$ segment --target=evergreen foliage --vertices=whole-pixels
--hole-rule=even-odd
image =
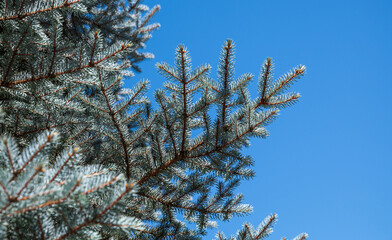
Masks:
[[[156,90],[154,97],[158,107],[154,110],[145,95],[149,81],[140,81],[131,89],[123,89],[123,80],[133,76],[132,70],[140,72],[137,63],[153,55],[141,51],[153,30],[160,25],[148,23],[160,6],[150,9],[138,0],[40,0],[1,0],[0,5],[0,90],[1,109],[0,132],[2,139],[0,145],[0,238],[6,239],[200,239],[208,228],[217,226],[215,220],[228,220],[235,216],[248,215],[252,210],[251,206],[243,203],[243,196],[234,192],[242,179],[250,179],[253,175],[251,157],[242,155],[241,150],[250,145],[250,137],[268,137],[266,126],[275,119],[280,109],[287,107],[296,102],[299,97],[298,93],[287,93],[288,88],[305,73],[305,66],[299,66],[277,80],[272,79],[273,65],[271,58],[265,61],[258,80],[260,93],[254,100],[246,87],[254,76],[247,74],[234,78],[234,44],[230,39],[225,42],[221,54],[217,81],[210,77],[211,66],[205,65],[192,69],[189,53],[183,45],[176,49],[175,66],[164,63],[157,64],[158,71],[167,79],[163,89]],[[270,215],[256,230],[248,223],[231,239],[263,239],[270,234],[277,215]],[[217,233],[217,239],[227,239],[223,233]],[[305,233],[295,239],[306,239]],[[197,224],[195,229],[189,223]]]

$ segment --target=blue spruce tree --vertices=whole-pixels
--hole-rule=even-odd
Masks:
[[[123,89],[123,81],[131,78],[134,71],[140,71],[137,63],[153,55],[142,51],[152,32],[160,24],[149,24],[150,20],[159,9],[158,5],[150,9],[138,0],[1,0],[0,5],[0,136],[0,239],[200,239],[209,227],[216,227],[216,220],[228,220],[235,216],[248,215],[252,209],[248,204],[243,204],[243,196],[234,192],[242,179],[250,179],[253,175],[251,157],[242,155],[241,150],[249,145],[251,137],[266,137],[268,133],[265,127],[276,118],[280,109],[290,106],[298,100],[300,94],[287,92],[288,88],[305,73],[305,66],[298,66],[277,80],[272,79],[273,64],[270,58],[264,62],[259,78],[259,94],[255,99],[250,96],[247,86],[254,76],[248,74],[234,78],[234,44],[230,39],[225,42],[221,54],[217,81],[210,77],[211,66],[205,64],[193,70],[187,49],[183,46],[177,47],[174,67],[164,63],[157,64],[158,71],[167,79],[163,89],[155,91],[156,110],[152,108],[150,102],[144,95],[148,88],[148,81],[140,81],[131,89]],[[277,217],[274,213],[265,219],[256,230],[248,223],[230,239],[263,239],[270,234]],[[227,239],[224,234],[219,232],[216,239]],[[304,239],[308,236],[302,233],[295,240]],[[193,229],[188,223],[195,223],[197,227]]]

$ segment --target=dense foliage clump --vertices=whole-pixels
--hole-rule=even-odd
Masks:
[[[131,89],[123,89],[123,80],[132,79],[133,71],[140,71],[137,63],[153,55],[142,51],[153,30],[160,26],[149,22],[160,6],[149,9],[138,0],[39,0],[1,0],[0,5],[0,91],[1,108],[0,129],[0,203],[0,239],[200,239],[208,227],[217,226],[215,221],[248,214],[253,209],[247,204],[243,204],[243,195],[233,193],[241,180],[254,176],[251,157],[242,155],[241,150],[248,146],[251,137],[267,137],[265,126],[275,119],[279,110],[296,102],[300,94],[286,92],[293,82],[304,74],[306,68],[300,65],[277,80],[272,79],[273,63],[269,57],[264,63],[258,80],[260,92],[256,98],[251,97],[247,87],[253,76],[247,73],[235,79],[234,70],[234,44],[230,39],[225,42],[221,54],[217,81],[210,77],[211,66],[205,65],[192,69],[189,53],[184,46],[179,46],[176,51],[174,67],[164,62],[157,64],[158,71],[167,79],[163,89],[155,91],[156,110],[152,108],[149,99],[144,95],[148,88],[148,81],[140,81]],[[256,230],[248,224],[230,239],[261,239],[269,235],[277,216],[273,213]],[[223,233],[217,233],[217,239],[226,239]],[[295,239],[305,239],[307,234],[301,234]],[[196,228],[190,227],[189,223],[196,223]]]

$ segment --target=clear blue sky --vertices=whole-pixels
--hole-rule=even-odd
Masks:
[[[254,179],[242,183],[238,191],[244,193],[246,201],[254,206],[254,212],[248,217],[234,219],[227,223],[220,223],[218,228],[228,235],[234,233],[245,220],[257,226],[269,213],[275,212],[279,214],[279,220],[270,239],[279,239],[284,236],[291,238],[302,232],[310,233],[310,239],[325,240],[345,239],[366,240],[392,240],[392,88],[391,68],[392,46],[392,0],[319,0],[247,0],[167,0],[155,1],[149,0],[144,3],[151,5],[159,3],[163,8],[153,20],[163,26],[153,34],[153,38],[148,42],[146,50],[155,54],[156,58],[142,63],[143,74],[137,74],[135,79],[148,78],[152,83],[151,89],[158,89],[165,80],[157,74],[154,66],[156,62],[164,61],[173,64],[175,46],[183,42],[190,50],[194,66],[209,62],[214,68],[211,76],[215,77],[220,49],[225,39],[230,38],[236,42],[236,76],[248,72],[258,75],[262,63],[266,57],[274,58],[277,77],[298,64],[306,64],[308,72],[292,89],[302,93],[301,101],[291,108],[283,110],[280,117],[268,128],[271,135],[268,139],[254,139],[250,148],[245,151],[254,157],[256,175]],[[206,239],[211,239],[216,231],[212,230]],[[132,86],[133,82],[128,82],[126,86]]]

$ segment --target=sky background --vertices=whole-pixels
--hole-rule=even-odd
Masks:
[[[301,232],[306,232],[315,240],[347,239],[364,240],[392,240],[392,122],[391,93],[392,81],[390,72],[392,51],[392,0],[323,0],[276,0],[272,1],[260,0],[168,0],[154,1],[143,1],[150,6],[159,3],[162,9],[152,21],[161,23],[161,28],[154,32],[152,39],[147,44],[146,51],[154,53],[155,59],[145,61],[140,65],[144,73],[137,74],[135,79],[148,78],[151,82],[150,97],[154,89],[160,88],[165,80],[155,69],[155,63],[163,61],[173,64],[174,51],[178,44],[185,44],[190,51],[194,67],[207,62],[213,67],[212,75],[215,79],[221,46],[228,37],[236,42],[236,74],[253,73],[257,77],[264,59],[269,56],[275,60],[275,76],[278,77],[299,64],[307,65],[307,74],[290,89],[300,92],[302,96],[299,103],[282,111],[280,117],[268,127],[271,135],[266,139],[253,139],[252,145],[244,152],[254,156],[256,177],[249,181],[244,181],[237,191],[244,193],[246,202],[254,206],[254,212],[246,217],[233,219],[229,222],[219,223],[219,229],[230,235],[240,228],[244,220],[257,226],[269,213],[278,213],[279,220],[270,239],[280,239],[285,236],[291,239]],[[211,230],[206,239],[212,239],[217,230]],[[130,87],[135,83],[129,80],[125,87]],[[258,93],[252,89],[252,97]],[[258,88],[254,80],[253,89]]]

